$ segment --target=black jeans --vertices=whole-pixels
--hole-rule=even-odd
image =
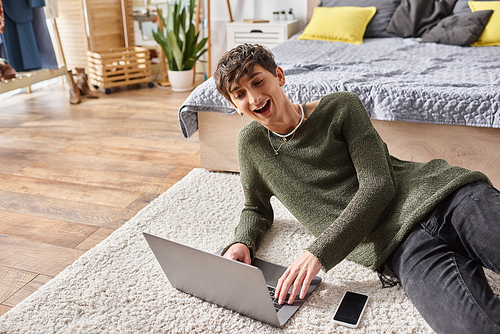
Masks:
[[[482,181],[476,181],[461,187],[440,203],[421,223],[417,224],[391,255],[386,262],[399,279],[407,295],[428,324],[438,333],[500,333],[500,300],[492,291],[484,275],[483,266],[500,275],[500,191]]]

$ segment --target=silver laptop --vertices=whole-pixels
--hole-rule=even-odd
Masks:
[[[220,256],[221,249],[215,254],[202,251],[162,238],[147,233],[143,233],[159,263],[173,287],[184,292],[234,311],[254,319],[267,323],[276,327],[282,327],[288,319],[292,316],[311,294],[320,282],[321,278],[316,276],[311,283],[303,300],[297,298],[292,305],[279,305],[273,298],[274,294],[273,290],[286,267],[275,264],[258,259],[254,259],[251,266],[243,263],[227,259]]]

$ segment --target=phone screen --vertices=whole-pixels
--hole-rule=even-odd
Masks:
[[[334,321],[347,324],[356,327],[362,314],[368,299],[368,296],[348,291],[344,295],[344,296],[334,316]]]

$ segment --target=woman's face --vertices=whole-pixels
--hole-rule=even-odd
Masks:
[[[283,71],[279,66],[276,70],[277,77],[257,64],[251,73],[246,75],[237,83],[233,84],[230,88],[230,94],[232,105],[242,113],[259,122],[267,128],[282,118],[281,112],[283,108],[286,97],[281,87],[285,84],[285,79]]]

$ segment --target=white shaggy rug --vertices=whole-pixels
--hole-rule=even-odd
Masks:
[[[314,293],[281,330],[182,293],[171,287],[142,235],[144,231],[189,245],[212,253],[230,242],[243,204],[243,199],[238,175],[212,172],[195,168],[191,173],[146,207],[122,227],[29,297],[0,318],[0,333],[231,333],[433,333],[399,287],[383,289],[376,273],[346,260],[328,273],[320,272],[323,281]],[[290,265],[312,239],[311,235],[299,224],[281,204],[274,201],[276,220],[256,256],[283,265]],[[359,328],[354,329],[333,325],[332,314],[346,289],[368,294],[370,300]],[[496,276],[489,274],[495,285],[498,294],[500,282]]]

